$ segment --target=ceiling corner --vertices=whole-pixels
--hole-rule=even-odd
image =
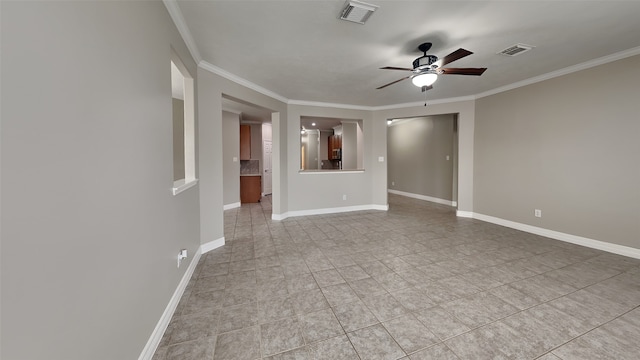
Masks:
[[[187,47],[196,64],[200,63],[202,60],[202,58],[190,31],[187,25],[182,13],[176,0],[162,0],[168,12]]]

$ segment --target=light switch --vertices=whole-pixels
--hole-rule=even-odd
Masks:
[[[448,155],[446,155],[446,160],[449,161],[450,160],[450,156]]]
[[[380,156],[379,158],[378,156],[378,161],[380,162],[384,162],[384,157]]]
[[[233,157],[232,161],[233,159],[233,162],[237,162],[238,160],[238,158],[237,157]]]

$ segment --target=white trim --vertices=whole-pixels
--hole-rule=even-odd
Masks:
[[[233,109],[226,108],[223,106],[222,110],[226,112],[233,113],[231,114],[241,115],[242,113],[241,111]]]
[[[226,238],[222,237],[220,238],[201,245],[199,251],[203,254],[218,248],[224,245],[225,245],[225,239]]]
[[[347,212],[360,211],[373,210],[388,211],[390,205],[383,205],[372,204],[368,205],[361,205],[351,206],[332,208],[316,209],[304,210],[292,211],[286,212],[282,214],[272,214],[272,220],[283,220],[290,217],[307,216],[316,215],[331,214]]]
[[[174,185],[172,189],[172,193],[174,196],[194,186],[198,183],[198,179],[194,179],[189,181],[190,182],[185,182],[185,179],[180,179],[182,180],[174,181]]]
[[[195,43],[176,0],[162,0],[191,54],[198,66],[246,87],[290,105],[298,105],[373,111],[386,110],[415,107],[424,105],[424,101],[377,106],[368,106],[289,99],[283,96],[240,77],[203,60]],[[490,90],[474,95],[442,99],[427,100],[427,105],[432,105],[473,100],[532,84],[560,76],[608,63],[632,56],[640,54],[640,46],[630,49],[555,71],[508,85]]]
[[[597,66],[602,65],[636,55],[640,54],[640,47],[636,47],[606,56],[571,66],[535,77],[531,78],[484,92],[476,95],[476,99],[515,89],[536,83],[565,75]]]
[[[198,248],[195,253],[190,263],[177,287],[163,313],[141,353],[138,359],[141,360],[151,360],[160,343],[163,336],[175,311],[187,285],[188,284],[197,265],[202,253],[200,248]]]
[[[457,210],[456,212],[456,216],[466,218],[473,218],[473,212],[467,211]]]
[[[364,173],[365,171],[364,169],[360,169],[358,170],[299,170],[298,173],[303,175],[322,174],[324,175],[329,174],[349,174]]]
[[[395,109],[416,107],[420,107],[424,106],[425,102],[424,100],[419,102],[403,103],[397,104],[378,106],[373,106],[367,109],[371,111],[390,110]],[[432,105],[443,104],[455,102],[472,101],[476,99],[476,95],[471,95],[469,96],[464,96],[451,98],[441,99],[437,99],[426,101],[427,106]]]
[[[199,63],[202,59],[198,49],[181,11],[177,3],[177,0],[162,0],[165,6],[176,27],[187,47],[191,55],[196,63]]]
[[[640,249],[611,243],[579,236],[534,226],[511,221],[487,215],[476,213],[471,213],[473,218],[479,220],[507,227],[538,235],[591,248],[633,258],[640,259]]]
[[[407,122],[419,120],[424,120],[425,116],[422,116],[418,117],[398,118],[389,119],[390,123],[388,122],[387,125],[389,127],[396,126]]]
[[[286,104],[293,105],[298,105],[322,107],[347,109],[354,110],[374,111],[385,110],[423,106],[425,101],[378,106],[368,106],[347,104],[310,101],[289,99]],[[472,95],[468,96],[442,99],[437,99],[426,101],[427,105],[433,105],[466,101],[472,101],[476,99],[476,95]]]
[[[289,217],[288,212],[284,212],[286,213],[280,214],[272,213],[272,220],[280,221],[285,219]]]
[[[241,207],[241,203],[240,202],[236,202],[236,203],[227,204],[223,206],[223,210],[228,210],[236,208]]]
[[[373,110],[371,106],[365,106],[348,104],[334,103],[321,102],[313,101],[299,100],[289,99],[286,104],[293,105],[312,106],[319,107],[336,108],[354,110],[362,110],[369,111]]]
[[[388,192],[394,194],[411,198],[427,201],[450,206],[456,206],[456,202],[450,200],[442,199],[424,195],[406,192],[392,189],[388,189]]]
[[[272,91],[260,86],[229,72],[210,63],[203,60],[198,63],[199,67],[206,70],[223,77],[229,80],[253,90],[257,92],[275,99],[288,104],[289,99]]]
[[[383,205],[372,204],[371,206],[370,204],[370,209],[373,210],[388,211],[389,209],[389,204]]]

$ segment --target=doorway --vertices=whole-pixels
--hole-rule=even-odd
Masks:
[[[248,176],[260,178],[254,191],[261,195],[273,194],[273,182],[272,178],[273,168],[272,152],[273,154],[272,121],[274,111],[240,99],[223,94],[221,99],[223,114],[223,192],[224,196],[223,201],[224,209],[229,209],[241,206],[240,195],[242,191],[241,178]],[[248,150],[242,158],[240,154],[240,125],[246,126],[245,129],[249,128],[249,134],[244,136],[244,144]]]
[[[263,140],[263,195],[268,195],[272,193],[272,140]]]
[[[395,194],[457,207],[458,158],[458,145],[457,114],[445,114],[388,120],[387,141],[388,173],[388,192]]]

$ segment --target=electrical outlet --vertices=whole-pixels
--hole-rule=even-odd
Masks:
[[[395,184],[394,180],[393,182],[392,180],[391,185],[394,186]]]
[[[342,200],[347,200],[347,196],[348,195],[344,194],[343,193]]]
[[[535,209],[534,212],[534,216],[540,218],[542,217],[542,213],[540,209]]]
[[[185,249],[181,249],[178,255],[177,260],[177,267],[179,268],[182,260],[187,258],[187,250]]]

